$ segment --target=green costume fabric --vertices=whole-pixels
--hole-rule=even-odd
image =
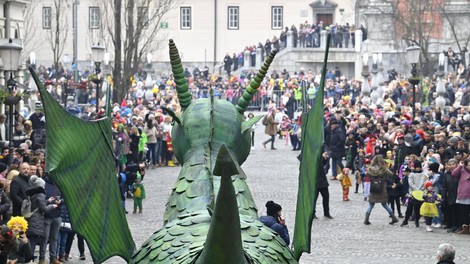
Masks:
[[[322,72],[322,76],[315,103],[310,111],[304,110],[302,117],[302,140],[301,149],[302,157],[300,166],[300,170],[297,201],[294,235],[293,239],[294,255],[298,261],[304,251],[310,253],[311,243],[311,231],[315,208],[315,198],[317,182],[317,174],[319,166],[321,166],[321,153],[324,140],[323,119],[323,113],[324,83],[326,72],[330,39],[330,34],[327,34],[327,44]]]
[[[94,262],[100,263],[113,256],[120,256],[129,262],[135,247],[120,200],[120,195],[115,172],[112,142],[111,124],[108,118],[101,119],[97,121],[84,121],[68,113],[46,90],[34,70],[30,68],[30,72],[40,92],[45,112],[47,133],[46,138],[46,170],[51,178],[58,187],[67,202],[71,223],[74,230],[85,238]]]

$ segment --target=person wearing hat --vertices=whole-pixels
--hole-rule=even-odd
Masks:
[[[426,230],[427,232],[431,232],[434,230],[431,228],[432,220],[433,218],[438,216],[438,211],[437,206],[435,202],[439,199],[437,195],[437,194],[433,188],[433,183],[429,181],[427,181],[424,185],[425,189],[423,195],[423,201],[424,201],[421,207],[420,208],[420,215],[424,217],[425,219],[426,226]]]
[[[35,109],[34,107],[35,112],[34,113],[30,115],[29,120],[31,120],[33,130],[38,129],[45,129],[45,117],[43,111],[43,106],[41,102],[40,101],[36,101],[35,104]]]
[[[450,233],[455,232],[458,228],[459,224],[458,213],[458,207],[456,203],[458,187],[459,183],[459,179],[455,177],[452,177],[452,171],[456,168],[459,163],[456,159],[450,159],[445,165],[445,171],[442,180],[441,192],[443,201],[442,205],[442,209],[444,216],[445,229],[450,229],[446,232]]]
[[[419,227],[420,212],[420,208],[423,202],[421,197],[417,197],[413,196],[414,192],[419,190],[424,191],[424,184],[427,180],[427,175],[423,171],[421,162],[416,159],[413,163],[412,171],[409,176],[408,180],[409,184],[409,188],[407,196],[409,199],[407,207],[405,214],[405,218],[400,226],[408,225],[408,221],[414,211],[415,219],[415,227]]]
[[[442,181],[440,171],[439,173],[440,168],[440,164],[437,162],[433,162],[428,165],[429,175],[429,182],[431,182],[433,186],[433,189],[436,194],[441,194],[441,183]],[[441,203],[437,205],[438,212],[438,216],[432,218],[432,226],[438,228],[442,227],[442,216]]]
[[[286,244],[288,246],[290,243],[290,239],[287,226],[286,225],[284,217],[282,215],[282,206],[272,201],[268,201],[266,204],[267,214],[266,216],[261,216],[259,220],[266,226],[270,228],[279,234]]]
[[[341,128],[338,121],[334,119],[330,121],[330,125],[325,129],[325,141],[328,147],[330,152],[330,156],[332,160],[332,180],[336,180],[336,177],[338,173],[337,169],[340,168],[340,172],[344,167],[342,159],[345,155],[345,141],[346,137],[345,133]]]
[[[452,177],[458,178],[459,182],[458,181],[457,197],[456,201],[460,215],[459,218],[459,225],[462,224],[462,230],[456,233],[459,234],[470,234],[469,226],[470,224],[470,160],[466,159],[455,169],[452,172]]]
[[[401,166],[405,161],[405,158],[413,154],[413,150],[411,146],[407,143],[405,143],[404,136],[400,134],[397,138],[398,147],[397,148],[394,163],[394,173],[398,173]]]
[[[41,245],[44,238],[45,232],[45,223],[44,214],[49,213],[53,210],[58,207],[58,204],[54,203],[54,197],[49,198],[49,200],[46,200],[45,188],[46,182],[41,178],[35,175],[34,175],[29,178],[29,183],[30,187],[25,193],[30,197],[31,201],[31,212],[37,212],[32,214],[28,221],[29,226],[27,232],[27,236],[29,239],[31,249],[34,255],[36,245]],[[62,264],[55,258],[51,258],[49,263],[58,264]],[[44,255],[39,258],[39,264],[45,263]]]

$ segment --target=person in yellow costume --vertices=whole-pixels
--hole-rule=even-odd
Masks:
[[[349,201],[348,194],[349,196],[349,189],[352,185],[351,180],[349,176],[349,168],[343,168],[342,172],[337,176],[337,180],[340,180],[342,189],[343,191],[343,201]]]

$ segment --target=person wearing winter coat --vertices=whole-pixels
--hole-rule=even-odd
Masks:
[[[422,199],[418,199],[413,196],[413,192],[419,190],[424,190],[424,184],[427,179],[427,175],[423,171],[421,162],[416,159],[413,163],[413,172],[409,175],[408,179],[409,185],[409,190],[407,196],[409,200],[405,214],[404,220],[400,226],[408,225],[408,221],[414,211],[415,217],[415,227],[419,227],[420,212],[420,208],[423,202]]]
[[[387,165],[382,156],[377,154],[372,160],[370,165],[366,173],[366,177],[369,177],[371,183],[369,199],[369,205],[366,212],[364,223],[366,225],[370,225],[369,218],[372,210],[376,203],[380,203],[382,206],[388,213],[393,220],[388,224],[394,224],[398,222],[398,220],[394,214],[392,210],[387,204],[388,199],[388,195],[386,185],[388,180],[392,179],[393,173],[387,169]]]
[[[30,187],[29,181],[30,165],[27,163],[22,163],[19,168],[19,175],[12,180],[10,187],[10,196],[12,203],[12,216],[21,216],[21,209],[23,200],[27,198],[26,192]]]
[[[456,233],[459,234],[470,234],[469,228],[470,220],[470,160],[466,159],[455,169],[452,172],[451,176],[459,179],[457,193],[457,197],[456,201],[460,215],[459,219],[460,219],[459,223],[462,224],[462,230]]]
[[[323,207],[324,216],[329,219],[333,219],[333,218],[330,213],[329,206],[329,188],[328,190],[329,184],[326,175],[328,171],[329,161],[328,153],[323,149],[322,151],[323,151],[321,159],[321,166],[319,166],[317,176],[317,187],[314,204],[316,204],[319,194],[321,194]],[[314,218],[316,218],[316,213],[314,210]],[[316,210],[316,205],[315,208]]]
[[[266,204],[267,211],[267,215],[265,216],[261,216],[259,220],[266,226],[270,228],[274,231],[278,233],[282,239],[283,239],[287,246],[290,244],[290,239],[287,226],[286,225],[284,217],[282,215],[282,207],[278,204],[272,201],[268,201]]]
[[[276,113],[276,109],[274,106],[270,106],[268,112],[264,118],[263,123],[265,126],[265,134],[269,135],[270,139],[267,140],[262,143],[263,147],[266,148],[266,144],[270,142],[271,142],[271,150],[278,150],[274,147],[275,137],[279,130],[278,125],[280,124],[276,121],[275,117]]]
[[[44,226],[45,221],[44,216],[45,213],[49,213],[59,206],[56,204],[46,204],[53,201],[53,197],[46,201],[45,188],[45,181],[37,176],[32,175],[29,180],[31,188],[26,191],[26,194],[30,197],[31,201],[31,211],[36,213],[31,215],[28,221],[29,226],[26,234],[29,239],[30,244],[32,252],[35,252],[36,245],[40,245],[44,238],[45,233]],[[40,263],[45,263],[43,259],[39,259]],[[54,259],[51,259],[51,263],[54,263]]]
[[[9,214],[9,210],[11,207],[11,202],[6,193],[3,189],[3,183],[0,183],[0,225],[3,225],[7,223],[10,217]]]
[[[443,178],[441,191],[443,202],[444,222],[449,229],[447,232],[451,233],[456,231],[459,225],[458,216],[458,207],[456,203],[459,179],[451,175],[452,171],[457,167],[458,163],[456,159],[450,159],[446,164],[444,173]]]
[[[342,159],[345,155],[345,142],[346,136],[344,131],[340,128],[337,120],[332,120],[330,123],[330,132],[328,145],[330,153],[330,156],[332,160],[332,179],[335,180],[338,173],[337,168],[339,166],[341,171],[344,167]]]

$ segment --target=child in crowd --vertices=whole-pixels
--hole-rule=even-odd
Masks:
[[[360,149],[358,150],[358,154],[355,158],[354,161],[355,175],[356,183],[355,193],[358,193],[358,190],[359,186],[362,182],[362,180],[365,176],[365,171],[364,167],[365,163],[364,164],[365,158],[364,150]]]
[[[362,178],[363,190],[364,201],[368,201],[367,200],[370,194],[370,178],[366,173],[370,165],[370,161],[371,160],[367,159],[364,161],[364,165],[361,171]]]
[[[402,192],[402,184],[400,179],[398,175],[394,174],[393,178],[387,178],[387,185],[388,201],[393,212],[394,214],[395,212],[395,206],[396,208],[397,213],[398,211],[398,216],[399,218],[403,218],[403,216],[401,212],[401,204],[400,199]]]
[[[139,213],[142,213],[142,200],[146,198],[145,189],[140,177],[137,177],[135,180],[134,184],[132,185],[132,189],[134,205],[133,214],[136,214],[137,212],[137,208],[139,209]]]
[[[439,216],[438,215],[438,211],[437,207],[435,203],[438,198],[438,197],[434,190],[433,191],[433,186],[432,182],[428,181],[424,184],[425,188],[423,195],[423,199],[424,201],[420,209],[420,215],[424,216],[426,225],[426,231],[430,232],[434,231],[433,230],[431,226],[433,217]]]
[[[386,162],[387,166],[387,167],[390,171],[394,166],[394,160],[395,158],[392,151],[390,150],[389,149],[386,153],[386,157],[384,157],[384,161]]]
[[[286,146],[287,144],[287,138],[288,132],[290,128],[291,122],[288,117],[287,115],[284,115],[280,124],[280,135],[279,139],[284,139],[286,136]]]
[[[337,179],[341,182],[341,186],[343,191],[343,201],[349,201],[348,194],[349,196],[349,188],[352,186],[350,177],[349,176],[349,168],[343,168],[342,172],[337,176]]]
[[[290,129],[289,131],[291,142],[293,149],[291,150],[301,150],[301,144],[299,135],[300,131],[301,131],[300,126],[298,123],[298,119],[293,119],[290,125]]]

